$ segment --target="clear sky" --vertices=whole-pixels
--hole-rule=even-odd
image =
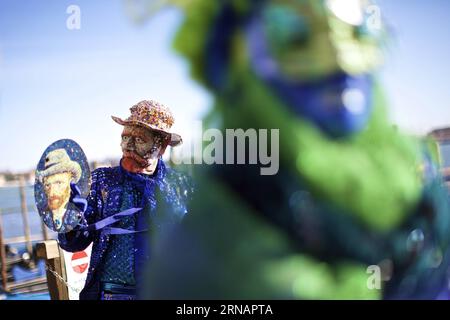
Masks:
[[[211,96],[189,78],[186,62],[171,50],[172,38],[182,19],[182,13],[176,10],[165,10],[142,26],[136,25],[127,15],[122,0],[0,0],[0,170],[29,170],[35,167],[42,153],[51,142],[63,138],[71,138],[82,146],[89,160],[99,160],[105,157],[116,157],[120,156],[119,137],[122,128],[111,120],[110,115],[126,117],[130,106],[140,100],[151,98],[168,105],[176,116],[175,130],[187,137],[193,120],[200,119],[211,103]],[[389,52],[387,64],[382,74],[392,106],[392,120],[408,131],[421,134],[435,127],[450,125],[450,93],[446,79],[450,72],[450,20],[446,16],[450,11],[450,2],[445,0],[379,0],[383,15],[388,19],[394,31],[394,40]],[[81,30],[66,29],[67,6],[77,4],[81,10]]]
[[[444,0],[423,1],[419,0],[378,0],[383,14],[393,29],[393,37],[383,72],[384,85],[391,103],[392,120],[410,132],[421,134],[427,133],[433,128],[450,126],[450,87],[449,83],[450,71],[450,1]]]

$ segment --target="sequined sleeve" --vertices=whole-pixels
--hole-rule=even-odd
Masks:
[[[194,193],[194,184],[190,176],[181,172],[176,171],[168,168],[164,186],[163,189],[165,193],[166,202],[170,204],[173,211],[173,219],[176,221],[180,221],[189,211],[189,205]]]

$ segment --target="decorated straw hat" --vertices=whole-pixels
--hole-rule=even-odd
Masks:
[[[65,149],[57,149],[48,153],[45,159],[44,170],[36,172],[37,177],[42,184],[44,178],[57,174],[67,172],[71,173],[73,176],[73,182],[78,183],[81,177],[82,172],[81,167],[78,162],[71,160],[67,153]]]
[[[174,133],[170,130],[174,122],[174,118],[170,110],[162,104],[152,100],[143,100],[130,108],[131,114],[127,119],[123,120],[112,115],[112,119],[119,124],[124,126],[129,125],[134,125],[141,126],[154,131],[169,135],[170,139],[169,146],[176,146],[182,143],[182,139],[180,135]]]

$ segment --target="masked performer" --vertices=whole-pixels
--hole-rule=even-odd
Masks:
[[[191,191],[189,182],[187,177],[168,168],[162,160],[162,156],[168,146],[176,146],[182,143],[181,136],[170,131],[175,119],[168,108],[155,101],[141,101],[131,108],[131,115],[125,120],[113,116],[114,121],[123,126],[121,141],[123,156],[118,167],[100,168],[93,171],[90,195],[87,200],[81,199],[77,189],[73,184],[72,191],[72,200],[84,213],[84,225],[70,232],[59,234],[60,245],[64,249],[73,252],[83,250],[93,241],[90,265],[85,286],[80,295],[80,299],[89,299],[118,300],[135,299],[139,289],[141,268],[150,257],[150,245],[147,240],[151,237],[155,238],[161,231],[175,223],[187,213],[186,201]]]

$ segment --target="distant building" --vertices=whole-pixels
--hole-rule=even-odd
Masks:
[[[440,128],[442,129],[437,129],[431,132],[430,135],[440,142],[445,142],[450,143],[450,128]]]
[[[439,150],[440,156],[442,163],[443,168],[442,172],[450,191],[450,128],[441,128],[443,129],[438,129],[431,132],[430,135],[438,142],[439,146]]]
[[[91,161],[89,164],[90,168],[92,171],[98,168],[103,167],[111,167],[118,166],[120,161],[120,159],[116,158],[109,158],[99,161]]]
[[[25,174],[25,182],[26,180],[28,184],[34,184],[35,180],[35,171],[32,171]]]

